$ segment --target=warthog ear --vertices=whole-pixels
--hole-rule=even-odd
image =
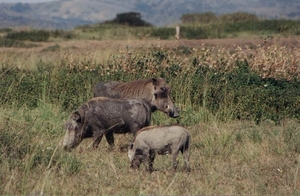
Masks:
[[[154,86],[155,90],[157,86],[160,86],[163,81],[163,79],[161,78],[152,78],[152,82]]]
[[[80,122],[81,118],[81,117],[78,111],[74,111],[76,112],[73,112],[72,117],[73,120],[77,122]]]

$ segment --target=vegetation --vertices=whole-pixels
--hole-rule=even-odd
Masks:
[[[157,46],[133,48],[127,47],[117,49],[106,59],[96,58],[108,50],[105,46],[101,48],[80,48],[80,40],[99,32],[105,27],[107,31],[121,32],[109,25],[82,27],[70,32],[59,31],[51,32],[47,42],[52,42],[40,50],[4,50],[0,55],[1,60],[0,69],[0,177],[0,195],[125,195],[202,195],[263,194],[296,195],[300,194],[299,170],[300,166],[300,133],[299,129],[300,109],[300,50],[292,47],[273,45],[268,46],[258,45],[225,47],[204,45],[194,47],[179,45],[175,47]],[[61,144],[64,133],[64,124],[72,111],[91,98],[94,85],[100,81],[115,80],[129,81],[136,78],[164,77],[172,87],[172,98],[181,111],[181,117],[173,119],[160,112],[155,112],[152,117],[152,124],[171,124],[178,123],[185,126],[192,134],[191,153],[191,164],[192,172],[188,173],[183,170],[183,163],[179,155],[180,166],[177,172],[171,172],[172,162],[170,156],[157,156],[153,166],[158,170],[150,174],[142,167],[140,171],[131,171],[126,151],[121,148],[133,139],[131,135],[116,135],[116,147],[111,151],[104,138],[98,149],[92,149],[90,144],[92,140],[86,139],[71,153],[63,152]],[[167,28],[141,27],[119,27],[129,29],[126,36],[133,32],[167,30],[161,33],[167,40],[171,35]],[[186,27],[182,29],[185,36],[196,34],[198,27]],[[60,40],[71,39],[76,43],[76,47],[64,47]],[[281,22],[268,23],[272,28]],[[284,23],[289,30],[289,21]],[[2,31],[8,35],[11,30]],[[186,29],[195,29],[194,33]],[[12,41],[19,41],[16,36]],[[29,44],[33,42],[20,41]]]
[[[4,34],[2,37],[2,47],[12,47],[12,45],[22,47],[19,41],[31,41],[35,42],[48,41],[62,39],[94,39],[98,40],[115,39],[147,39],[151,38],[168,39],[174,39],[175,31],[175,27],[154,27],[150,24],[142,20],[140,13],[132,12],[126,13],[118,14],[115,19],[99,24],[80,26],[71,31],[55,30],[34,30],[36,29],[18,30],[6,29],[0,30],[0,34]],[[181,39],[202,39],[225,38],[231,38],[247,36],[265,37],[284,36],[286,37],[300,34],[300,21],[298,20],[275,19],[271,20],[262,20],[252,14],[240,12],[217,16],[210,12],[204,13],[186,14],[181,17],[182,22],[181,26],[180,35]],[[16,40],[16,44],[12,44],[12,40]],[[23,47],[28,47],[25,43]]]
[[[181,20],[183,24],[188,25],[200,25],[214,23],[224,23],[243,22],[248,22],[250,21],[254,22],[259,21],[259,18],[254,14],[247,13],[243,12],[240,12],[225,14],[218,16],[211,12],[205,12],[203,13],[190,13],[184,14],[181,16]]]
[[[104,22],[109,24],[109,23],[122,25],[135,26],[151,26],[151,24],[141,19],[141,14],[136,12],[128,12],[130,13],[125,13],[117,14],[116,18],[110,21],[108,21]]]
[[[249,34],[255,36],[272,36],[276,35],[281,36],[285,36],[300,35],[300,21],[298,20],[277,19],[267,20],[261,20],[256,15],[247,13],[239,12],[230,14],[226,14],[218,16],[210,12],[204,13],[186,14],[181,17],[182,22],[181,26],[180,37],[183,39],[204,39],[236,37],[242,36],[245,34]],[[108,21],[103,24],[98,24],[90,26],[84,26],[76,28],[82,32],[96,32],[100,35],[93,35],[93,39],[113,38],[122,39],[122,34],[125,39],[132,38],[151,38],[151,37],[163,39],[174,39],[175,31],[175,27],[129,27],[134,24],[138,24],[138,22],[130,22],[129,18],[135,16],[136,12],[132,14],[128,13],[128,18],[127,16],[120,15],[114,20],[115,22]],[[117,27],[111,24],[130,24],[126,27]],[[146,26],[148,25],[134,25],[136,26]],[[110,37],[104,36],[106,35],[110,35]],[[120,22],[122,21],[128,21],[126,22]]]
[[[6,38],[11,39],[19,40],[23,40],[36,41],[36,42],[41,41],[46,41],[48,40],[50,36],[50,32],[46,30],[31,30],[29,31],[25,31],[13,32],[9,32],[6,36]]]
[[[39,44],[30,43],[26,43],[22,41],[20,41],[13,39],[4,38],[0,38],[0,47],[9,47],[24,48],[28,48],[37,47],[38,45]]]

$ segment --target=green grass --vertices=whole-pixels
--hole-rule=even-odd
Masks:
[[[1,183],[0,193],[4,195],[26,195],[31,193],[53,195],[77,195],[90,194],[105,195],[109,194],[120,195],[130,195],[145,194],[158,195],[227,194],[299,194],[299,153],[295,151],[300,143],[299,123],[294,121],[286,121],[284,125],[278,126],[271,122],[267,121],[258,126],[251,122],[243,121],[237,121],[229,123],[200,123],[187,127],[192,136],[190,164],[193,172],[188,173],[184,171],[182,158],[179,154],[180,163],[178,172],[171,172],[172,162],[170,156],[157,156],[153,166],[158,170],[150,174],[146,172],[143,165],[139,171],[130,171],[127,153],[119,150],[122,145],[127,145],[132,135],[116,135],[116,148],[112,151],[108,151],[108,145],[104,139],[96,151],[89,145],[92,139],[85,139],[72,153],[62,152],[61,141],[64,135],[63,122],[67,119],[69,114],[63,112],[56,106],[44,103],[40,103],[36,109],[20,108],[6,109],[1,107],[0,119],[1,157],[0,161]]]
[[[254,37],[265,36],[265,37],[272,36],[288,36],[299,35],[300,30],[299,27],[299,20],[272,19],[274,20],[239,21],[235,22],[227,21],[217,21],[209,23],[192,23],[194,24],[185,23],[181,24],[180,35],[181,39],[198,39],[229,38],[242,37],[246,34]],[[97,39],[101,40],[114,39],[145,39],[149,38],[170,39],[174,39],[175,33],[175,27],[133,27],[118,25],[97,24],[89,26],[84,26],[76,28],[75,32],[78,36],[77,37],[82,39]]]
[[[66,31],[62,30],[38,30],[32,29],[19,31],[11,29],[0,29],[0,33],[3,35],[0,41],[0,46],[10,47],[12,45],[20,47],[34,47],[34,44],[28,45],[20,41],[29,40],[34,42],[43,41],[51,41],[76,39],[87,40],[125,40],[148,39],[174,39],[175,33],[175,26],[163,27],[133,27],[125,25],[109,24],[102,23],[104,24],[95,24],[76,27],[75,29]],[[245,35],[255,37],[293,36],[300,35],[299,20],[274,19],[270,20],[261,19],[251,20],[238,20],[234,22],[229,18],[222,20],[218,20],[207,23],[197,22],[191,23],[184,23],[180,24],[181,28],[180,33],[180,39],[204,39],[245,37]],[[238,18],[239,14],[235,17]]]
[[[300,188],[299,169],[300,165],[299,78],[295,64],[300,58],[299,51],[283,47],[254,47],[247,53],[239,48],[227,50],[222,48],[202,46],[196,50],[188,47],[169,48],[165,47],[155,47],[121,50],[113,55],[106,61],[97,61],[93,55],[77,54],[65,49],[59,44],[52,45],[37,53],[34,60],[23,61],[17,52],[5,53],[0,73],[1,82],[0,103],[0,195],[27,195],[31,194],[62,195],[227,195],[239,194],[244,195],[255,195],[272,194],[285,195],[289,194],[298,195]],[[107,142],[103,139],[98,149],[91,148],[92,139],[86,139],[74,150],[70,153],[62,151],[61,143],[65,132],[64,125],[72,111],[91,98],[94,85],[99,81],[110,80],[130,80],[148,77],[164,77],[172,87],[172,98],[181,111],[181,117],[173,119],[158,111],[153,114],[152,124],[181,124],[189,130],[192,136],[190,161],[192,172],[188,173],[183,170],[183,162],[180,155],[179,171],[175,172],[171,171],[172,163],[170,156],[157,156],[153,167],[158,170],[151,174],[147,173],[142,165],[141,171],[130,171],[127,153],[120,149],[132,140],[132,134],[116,135],[116,148],[110,152]],[[280,70],[285,69],[284,75],[261,65],[273,65]],[[48,52],[54,53],[47,60],[39,56]]]

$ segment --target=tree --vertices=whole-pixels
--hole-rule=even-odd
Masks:
[[[116,18],[110,21],[104,23],[115,23],[124,25],[133,26],[151,26],[151,24],[141,19],[141,14],[137,12],[130,12],[126,13],[123,13],[117,14]]]

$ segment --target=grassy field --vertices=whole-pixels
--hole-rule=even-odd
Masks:
[[[192,135],[191,156],[190,160],[192,171],[188,173],[183,171],[183,163],[180,156],[179,171],[175,172],[170,171],[172,165],[171,158],[167,156],[157,156],[154,166],[158,170],[150,174],[146,172],[143,166],[140,171],[130,171],[127,154],[118,148],[123,145],[127,145],[131,135],[117,135],[116,144],[117,148],[109,152],[107,143],[103,141],[98,150],[93,150],[90,145],[92,141],[88,139],[84,140],[76,150],[70,153],[63,152],[60,145],[64,133],[61,125],[65,119],[67,115],[54,106],[45,104],[32,111],[21,108],[17,110],[1,110],[1,195],[26,195],[30,193],[52,195],[105,195],[109,194],[120,195],[153,195],[222,194],[299,194],[299,167],[300,155],[290,148],[299,135],[299,123],[288,119],[283,125],[277,126],[268,121],[259,126],[247,121],[239,121],[227,123],[201,123],[187,127]]]
[[[286,113],[277,112],[280,118],[279,123],[267,115],[271,106],[261,105],[261,99],[241,107],[243,101],[231,102],[230,86],[226,86],[231,80],[222,80],[216,79],[216,83],[204,83],[191,77],[200,65],[206,65],[218,71],[206,76],[212,77],[222,73],[231,74],[230,70],[235,70],[237,61],[247,61],[251,70],[260,73],[256,76],[260,78],[299,82],[299,69],[300,52],[297,46],[299,37],[279,38],[267,40],[263,38],[199,40],[126,40],[113,41],[79,40],[40,42],[38,47],[30,48],[0,48],[1,68],[0,76],[6,91],[1,93],[2,98],[0,114],[0,195],[7,195],[123,195],[202,195],[261,194],[296,195],[300,194],[299,170],[300,166],[300,124],[296,109],[294,115],[288,115],[293,108],[299,108],[300,101],[297,94],[279,94],[285,99],[277,106],[282,110],[287,106]],[[90,98],[96,81],[107,80],[115,78],[122,80],[158,76],[162,74],[173,87],[172,95],[175,102],[181,109],[181,118],[171,119],[158,112],[153,115],[153,124],[168,124],[181,123],[190,131],[192,137],[190,162],[192,171],[188,173],[183,170],[183,161],[179,155],[180,164],[177,172],[171,172],[172,162],[170,156],[157,156],[154,165],[156,171],[150,174],[142,167],[140,171],[130,171],[127,150],[121,148],[132,139],[132,135],[116,135],[116,149],[110,151],[107,143],[104,139],[97,150],[91,148],[91,139],[85,139],[72,153],[62,152],[61,143],[65,131],[63,126],[71,111]],[[224,105],[218,105],[218,109],[208,103],[210,99],[199,102],[199,97],[208,92],[220,83],[224,85],[218,90],[228,87],[223,98],[216,97]],[[265,112],[259,123],[249,114],[242,113],[246,106],[253,109],[246,112]],[[249,91],[250,87],[238,89],[244,94],[254,96],[248,99],[262,98],[254,91]],[[233,118],[233,108],[238,109],[241,119]],[[294,96],[293,105],[287,104],[287,99]],[[143,71],[135,70],[138,66],[147,65]],[[63,90],[55,93],[56,85]],[[277,97],[264,97],[270,101]],[[72,89],[69,85],[75,84],[79,83]],[[35,86],[42,88],[36,92]],[[228,77],[237,78],[239,74]],[[22,87],[24,80],[27,86]],[[59,80],[59,76],[67,80]],[[83,81],[85,77],[91,80]],[[59,81],[65,82],[60,86]]]

